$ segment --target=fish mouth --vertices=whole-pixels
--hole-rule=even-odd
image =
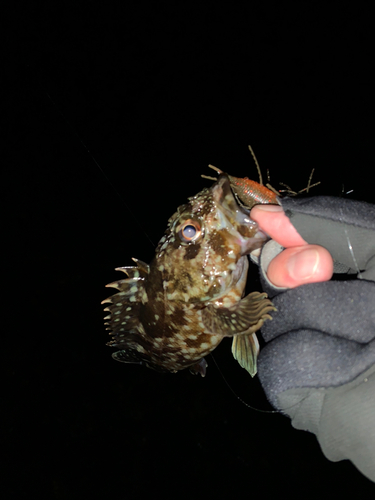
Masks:
[[[216,183],[212,186],[213,192],[213,197],[220,209],[227,222],[227,227],[232,226],[236,233],[241,250],[241,256],[250,254],[261,247],[269,238],[265,233],[260,230],[257,223],[250,218],[250,210],[239,205],[232,191],[229,177],[224,173],[219,176]]]

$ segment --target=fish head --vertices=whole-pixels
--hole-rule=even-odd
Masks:
[[[246,352],[246,363],[251,365],[249,372],[253,374],[257,352],[257,342],[253,334],[262,324],[273,304],[261,294],[255,292],[242,299],[246,283],[248,264],[247,254],[258,248],[266,241],[266,237],[258,228],[257,224],[249,218],[249,211],[239,206],[231,190],[230,179],[223,173],[214,184],[189,199],[185,205],[180,206],[168,222],[167,230],[157,246],[155,257],[149,266],[135,258],[136,266],[117,268],[126,274],[128,278],[106,285],[117,289],[118,293],[103,301],[109,314],[105,319],[113,340],[107,344],[120,350],[111,355],[119,362],[143,364],[155,370],[174,372],[186,368],[204,376],[207,366],[204,357],[214,349],[225,336],[244,334],[245,348],[238,341],[233,354],[238,360]]]
[[[263,245],[267,238],[259,229],[256,223],[250,219],[249,212],[238,204],[232,192],[229,177],[223,173],[214,184],[189,199],[188,203],[179,207],[174,215],[169,219],[167,230],[157,246],[154,265],[162,276],[164,291],[166,300],[188,302],[201,302],[218,300],[234,287],[240,288],[240,296],[245,286],[248,264],[246,255]]]

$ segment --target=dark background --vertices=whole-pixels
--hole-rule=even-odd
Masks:
[[[113,268],[131,264],[133,255],[149,263],[158,242],[174,209],[211,182],[200,178],[209,162],[236,176],[258,177],[247,144],[253,147],[264,173],[269,169],[273,186],[284,181],[297,190],[305,187],[312,168],[322,184],[314,193],[337,195],[353,189],[352,198],[372,201],[373,142],[374,128],[373,26],[370,13],[353,4],[347,11],[338,1],[323,9],[320,3],[249,2],[244,8],[207,2],[202,6],[164,2],[129,4],[111,2],[43,2],[11,7],[3,49],[5,71],[2,200],[6,256],[3,261],[3,284],[7,297],[4,303],[1,362],[3,372],[1,446],[6,458],[2,498],[44,497],[51,498],[136,498],[161,495],[182,499],[249,495],[327,498],[374,492],[374,486],[347,461],[333,464],[324,457],[314,436],[292,428],[288,419],[280,415],[261,413],[245,407],[231,392],[210,356],[207,378],[194,377],[187,371],[176,374],[160,374],[141,367],[113,362],[103,323],[100,302],[110,294],[103,285],[120,277]],[[257,379],[253,379],[232,360],[228,338],[213,354],[231,388],[251,406],[270,410]],[[248,276],[257,290],[256,269]]]

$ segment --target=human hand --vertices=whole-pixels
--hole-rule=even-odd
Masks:
[[[290,417],[295,428],[307,430],[315,434],[326,457],[333,461],[349,459],[369,478],[375,482],[375,398],[375,257],[375,205],[334,197],[315,197],[307,199],[286,198],[281,200],[282,207],[272,206],[256,206],[251,212],[251,217],[272,239],[263,247],[260,257],[261,282],[277,309],[272,315],[272,321],[266,321],[261,330],[265,344],[258,357],[258,375],[264,390],[271,404]],[[345,280],[330,280],[333,271],[340,274]]]
[[[268,279],[275,285],[279,287],[284,287],[293,288],[304,284],[329,280],[332,276],[333,272],[333,260],[330,254],[324,247],[317,245],[309,245],[299,234],[291,223],[281,206],[275,205],[257,205],[251,211],[250,218],[257,222],[261,230],[265,232],[273,239],[283,246],[285,250],[274,258],[269,265],[267,271]]]

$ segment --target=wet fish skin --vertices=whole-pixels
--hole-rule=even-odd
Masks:
[[[253,376],[256,372],[256,359],[259,347],[255,333],[275,308],[264,293],[254,292],[243,298],[248,268],[248,254],[263,244],[266,238],[259,230],[257,224],[249,218],[248,212],[239,206],[231,190],[231,184],[227,174],[222,174],[214,184],[189,199],[188,203],[179,207],[176,212],[169,220],[167,229],[157,247],[155,256],[150,266],[134,258],[136,265],[117,269],[126,273],[127,278],[107,285],[118,290],[116,294],[103,301],[109,314],[105,319],[113,340],[107,344],[118,349],[113,355],[114,359],[127,363],[140,363],[158,371],[175,372],[186,368],[205,376],[207,363],[203,358],[227,336],[234,338],[232,349],[233,355]]]

